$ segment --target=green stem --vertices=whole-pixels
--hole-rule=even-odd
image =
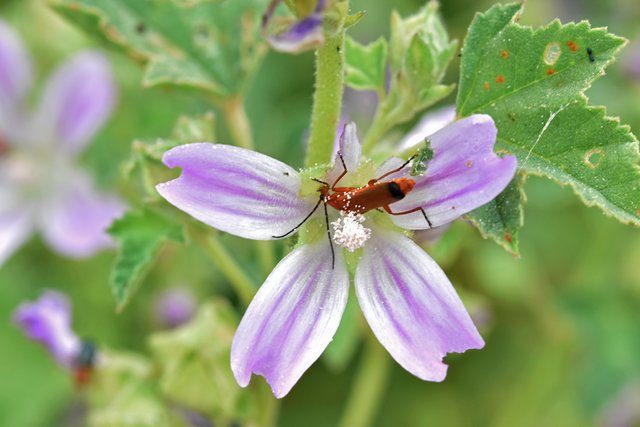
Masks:
[[[311,167],[317,164],[323,164],[330,163],[336,131],[339,122],[340,116],[344,83],[344,40],[345,30],[343,28],[334,36],[326,40],[325,44],[316,51],[316,76],[313,108],[311,122],[311,129],[305,162],[305,167]]]
[[[253,149],[253,140],[250,123],[246,114],[243,98],[239,97],[233,97],[219,104],[224,115],[225,121],[228,127],[234,142],[237,146],[249,149]]]
[[[370,127],[363,141],[362,148],[362,152],[367,155],[372,149],[384,136],[390,129],[389,122],[386,118],[385,110],[383,101],[380,101]]]
[[[257,249],[259,262],[262,270],[263,274],[267,275],[271,272],[276,263],[273,245],[273,241],[254,241],[255,245]]]
[[[372,334],[369,334],[361,363],[355,379],[353,387],[345,408],[339,427],[365,427],[370,426],[383,397],[389,379],[391,366],[388,355]]]
[[[243,269],[216,237],[207,235],[199,236],[199,229],[195,233],[191,233],[192,237],[197,241],[210,257],[213,262],[229,281],[239,297],[245,305],[249,305],[258,287],[251,278],[247,275]]]
[[[280,406],[280,401],[274,397],[270,387],[266,382],[261,381],[257,384],[260,402],[259,426],[264,427],[271,427],[276,425]]]

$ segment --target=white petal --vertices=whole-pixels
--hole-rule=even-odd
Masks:
[[[293,251],[278,264],[257,293],[244,316],[235,335],[231,351],[231,366],[237,381],[243,387],[247,386],[253,373],[264,376],[270,385],[276,397],[280,398],[287,394],[303,374],[320,355],[332,339],[336,331],[345,308],[348,296],[349,280],[346,267],[339,251],[336,252],[335,267],[332,269],[332,257],[329,244],[325,239],[312,245],[305,245]]]
[[[199,220],[220,230],[249,239],[267,240],[288,233],[311,211],[317,200],[304,199],[300,197],[301,178],[297,172],[286,164],[265,155],[246,149],[226,145],[203,143],[195,143],[177,147],[165,153],[163,160],[168,167],[182,167],[182,174],[178,179],[157,185],[157,191],[172,204]]]
[[[463,305],[443,271],[425,252],[409,239],[398,233],[377,228],[374,235],[365,247],[355,278],[356,293],[363,312],[375,335],[396,361],[411,373],[422,379],[432,381],[442,381],[446,375],[447,367],[441,360],[448,353],[482,348],[484,344]]]

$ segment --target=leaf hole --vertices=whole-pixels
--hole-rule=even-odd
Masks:
[[[552,42],[546,45],[543,55],[543,61],[548,65],[554,65],[559,58],[562,52],[561,48],[558,42]]]
[[[591,169],[595,169],[599,166],[603,159],[604,159],[605,155],[604,151],[600,148],[596,148],[586,152],[583,158],[585,164]]]

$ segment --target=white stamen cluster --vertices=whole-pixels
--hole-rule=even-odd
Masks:
[[[345,248],[352,252],[359,248],[363,247],[365,243],[371,235],[371,229],[367,228],[362,225],[365,219],[363,215],[351,212],[347,213],[341,211],[341,218],[334,221],[331,224],[334,230],[333,240],[336,244]]]

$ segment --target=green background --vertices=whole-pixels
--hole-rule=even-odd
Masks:
[[[393,363],[391,380],[374,423],[378,426],[598,426],[613,413],[622,416],[624,395],[636,395],[635,411],[640,409],[640,231],[607,218],[596,208],[586,208],[571,191],[540,178],[530,178],[526,184],[525,225],[521,233],[521,258],[517,260],[463,222],[456,223],[432,252],[473,310],[482,315],[481,330],[486,342],[486,349],[448,357],[451,366],[445,383],[424,383]],[[145,336],[158,328],[150,310],[154,297],[165,287],[185,286],[202,298],[217,293],[235,298],[227,283],[203,253],[194,248],[169,244],[124,313],[118,314],[107,282],[114,254],[107,252],[87,261],[72,261],[55,255],[35,237],[0,268],[0,425],[21,427],[81,425],[81,401],[67,376],[40,348],[27,341],[11,322],[11,313],[21,301],[36,298],[45,287],[67,291],[74,303],[74,326],[78,332],[110,348],[146,351]],[[120,178],[120,163],[127,158],[131,140],[168,136],[179,114],[201,114],[212,107],[192,91],[141,88],[141,69],[129,58],[116,50],[108,50],[120,89],[118,109],[81,159],[103,187],[116,187],[134,202],[135,190]],[[270,52],[249,94],[247,108],[258,150],[298,167],[302,165],[303,145],[311,108],[313,53],[291,56]],[[608,26],[611,32],[634,41],[587,93],[593,105],[607,105],[609,115],[618,116],[637,133],[640,128],[640,76],[634,80],[624,69],[633,48],[640,49],[640,11],[634,1],[543,1],[528,2],[522,23],[540,27],[558,16],[563,21],[589,19],[593,26]],[[2,0],[0,15],[18,31],[33,54],[40,87],[49,71],[78,49],[100,45],[52,13],[41,0]],[[319,360],[282,402],[280,426],[331,426],[338,421],[360,358],[358,353],[344,370],[335,373]],[[388,33],[388,18],[392,3],[404,16],[417,10],[421,1],[374,2],[352,0],[352,10],[367,10],[366,16],[350,33],[364,43]],[[445,1],[441,8],[451,36],[462,40],[475,11],[487,9],[494,2]],[[258,282],[264,279],[241,239],[226,235],[224,239]],[[347,115],[366,127],[366,95],[348,94]],[[444,83],[456,82],[458,63],[454,62]],[[228,132],[219,125],[219,142],[229,141]]]

